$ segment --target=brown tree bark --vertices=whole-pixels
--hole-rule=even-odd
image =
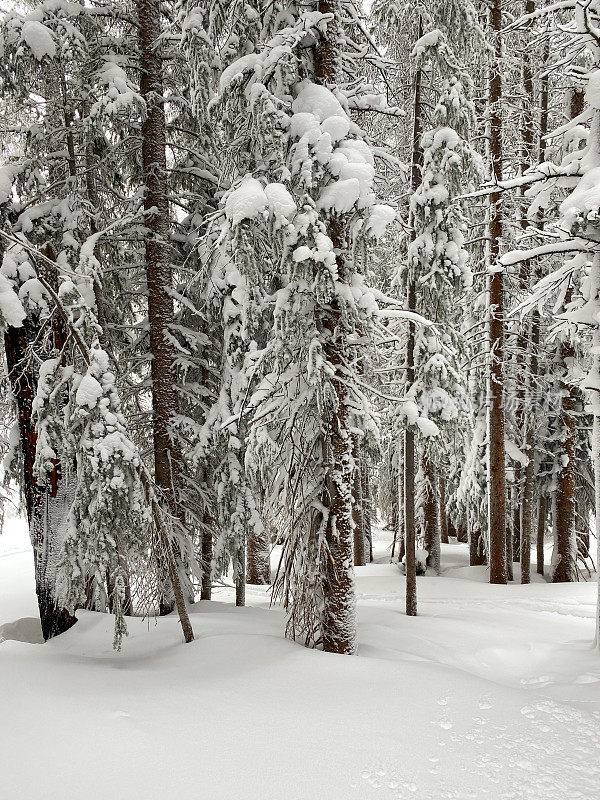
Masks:
[[[368,559],[369,563],[373,563],[373,546],[372,523],[373,511],[370,476],[367,460],[363,453],[361,461],[361,481],[362,503],[362,517],[364,537],[368,551]]]
[[[169,244],[169,228],[168,187],[166,161],[166,132],[163,90],[163,70],[161,40],[161,16],[159,0],[136,0],[141,72],[140,93],[146,104],[146,115],[141,127],[143,173],[145,185],[144,199],[145,221],[145,259],[150,337],[152,392],[152,416],[154,451],[154,476],[156,487],[166,503],[173,525],[180,525],[182,514],[179,504],[179,494],[181,487],[181,455],[173,440],[170,428],[177,412],[176,375],[173,349],[169,339],[169,327],[173,324],[174,310],[172,294],[173,278]],[[161,601],[160,613],[170,613],[174,607],[173,591],[164,575],[165,587]],[[178,569],[182,573],[180,555],[175,553]]]
[[[441,571],[441,551],[438,503],[438,489],[435,468],[431,459],[428,455],[424,454],[422,460],[422,469],[425,485],[425,498],[423,511],[424,525],[424,540],[425,548],[428,552],[427,561],[427,566],[433,568],[438,576]]]
[[[571,366],[575,357],[574,347],[569,337],[561,342],[559,353],[561,374],[560,387],[560,409],[558,423],[562,428],[561,446],[556,454],[556,483],[554,528],[556,537],[552,565],[551,582],[577,582],[576,503],[576,465],[575,461],[577,428],[576,424],[577,388],[569,378]],[[582,91],[573,90],[570,99],[569,113],[572,120],[580,114],[584,107],[584,96]],[[571,301],[571,292],[570,287],[565,296],[563,312]]]
[[[442,475],[438,475],[439,499],[439,510],[440,532],[440,537],[443,544],[449,544],[448,525],[448,521],[446,509],[446,483],[445,479]]]
[[[365,549],[364,520],[364,513],[362,487],[361,472],[361,460],[359,440],[357,436],[353,436],[353,457],[354,463],[353,486],[353,507],[352,511],[354,531],[353,533],[354,549],[354,566],[364,566],[366,562]]]
[[[544,576],[544,544],[547,519],[547,501],[546,496],[542,494],[539,498],[538,505],[537,535],[536,540],[537,572],[540,575]]]
[[[470,566],[481,566],[486,565],[487,561],[483,539],[481,530],[477,529],[470,532],[469,539],[469,560]]]
[[[37,597],[43,637],[47,640],[64,632],[78,621],[56,600],[54,575],[51,568],[61,542],[60,527],[66,517],[68,494],[68,478],[64,475],[62,465],[58,461],[44,486],[40,484],[34,472],[37,437],[34,421],[32,417],[32,406],[37,387],[37,373],[34,366],[37,360],[32,351],[39,341],[40,320],[26,319],[22,328],[6,327],[4,339],[9,381],[16,404],[23,465],[23,481],[26,509],[34,556],[34,567]]]
[[[406,615],[417,616],[416,547],[415,523],[415,432],[411,427],[406,428],[404,440],[404,538],[406,561]],[[420,183],[422,156],[421,140],[422,134],[421,101],[422,81],[422,71],[417,69],[414,76],[411,180],[411,193],[416,192]],[[406,360],[406,380],[408,388],[415,382],[415,324],[409,321]],[[416,311],[416,289],[415,276],[409,274],[407,288],[407,310]],[[417,38],[423,36],[423,23],[419,12]],[[413,230],[410,237],[414,236]]]
[[[321,317],[325,357],[335,372],[331,382],[337,398],[337,407],[329,411],[323,441],[323,455],[326,468],[326,482],[323,501],[328,512],[325,530],[325,538],[328,554],[324,579],[323,618],[323,647],[325,651],[343,654],[353,654],[356,649],[356,618],[352,562],[353,550],[352,499],[352,443],[349,419],[349,406],[348,389],[342,373],[346,364],[351,361],[348,333],[338,302],[334,299]],[[318,9],[319,13],[333,15],[333,21],[328,24],[327,31],[314,49],[314,79],[322,84],[335,83],[338,73],[337,29],[339,24],[340,10],[338,0],[319,0]],[[336,258],[341,281],[347,276],[350,267],[347,234],[340,222],[331,220],[327,229],[337,254]]]
[[[270,545],[269,536],[267,530],[263,527],[262,531],[250,531],[247,544],[247,568],[246,583],[254,585],[268,585],[271,581],[270,556]]]
[[[492,192],[489,199],[489,266],[492,271],[489,280],[489,358],[488,405],[489,473],[488,502],[489,511],[490,569],[490,583],[503,584],[507,582],[506,545],[506,503],[504,393],[504,302],[503,271],[499,264],[500,246],[503,224],[500,192]],[[502,93],[501,70],[502,44],[502,0],[492,0],[489,10],[489,28],[492,34],[494,51],[491,59],[489,81],[489,153],[493,181],[498,182],[502,179],[502,124],[501,109]]]

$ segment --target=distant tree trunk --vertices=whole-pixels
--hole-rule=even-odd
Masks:
[[[359,566],[364,566],[366,562],[365,549],[364,512],[362,485],[360,444],[357,436],[353,436],[354,473],[353,476],[353,504],[352,513],[354,530],[353,534],[354,548],[354,565]]]
[[[482,534],[480,529],[475,529],[474,531],[470,531],[469,540],[469,559],[470,566],[481,566],[486,565],[487,561]]]
[[[515,484],[513,488],[513,500],[512,536],[511,547],[512,563],[520,563],[520,550],[522,519],[522,500],[520,496],[520,488],[523,478],[524,473],[520,465],[515,465],[514,473],[515,475]],[[512,566],[508,571],[512,571]]]
[[[513,538],[514,534],[512,525],[512,521],[507,518],[506,535],[506,576],[508,581],[512,581],[514,576],[513,575]]]
[[[366,458],[364,456],[361,460],[362,508],[363,512],[362,517],[364,532],[364,538],[368,546],[368,559],[371,564],[373,561],[373,543],[372,526],[373,510],[369,470]]]
[[[246,580],[248,584],[257,585],[268,585],[271,581],[270,556],[270,539],[267,531],[264,526],[261,531],[252,530],[248,536],[247,551],[247,576]]]
[[[404,442],[404,536],[406,563],[406,615],[413,616],[417,615],[416,548],[415,522],[415,433],[411,427],[406,428]],[[414,78],[412,149],[411,178],[411,192],[416,192],[420,184],[422,156],[421,138],[422,134],[422,111],[421,107],[422,73],[421,69],[417,69]],[[406,359],[406,380],[408,388],[415,382],[415,324],[409,320]],[[409,274],[407,286],[407,310],[416,312],[416,291],[415,276]],[[423,22],[419,11],[418,38],[423,35]],[[410,236],[414,236],[413,229]]]
[[[458,524],[456,531],[457,541],[461,543],[467,543],[469,540],[467,528],[462,522]]]
[[[545,495],[541,494],[538,501],[538,510],[537,533],[536,547],[537,563],[537,574],[544,576],[544,546],[547,517],[547,500]]]
[[[140,93],[146,104],[146,114],[141,127],[142,153],[142,165],[145,184],[144,201],[145,217],[145,264],[148,295],[148,314],[150,337],[152,392],[152,415],[154,447],[154,478],[159,493],[166,502],[173,524],[180,524],[182,515],[179,505],[179,492],[181,488],[181,455],[173,440],[171,428],[178,410],[174,353],[169,338],[169,327],[173,324],[174,308],[172,295],[173,279],[169,242],[169,222],[165,115],[164,106],[160,0],[136,0],[141,70]],[[162,578],[165,587],[160,607],[161,613],[169,613],[174,609],[175,600],[166,571]],[[176,553],[178,572],[182,573],[180,554]],[[188,599],[193,600],[188,586]]]
[[[504,424],[504,355],[503,351],[504,329],[504,305],[503,272],[499,264],[500,246],[503,228],[500,192],[490,193],[489,213],[489,265],[493,270],[489,280],[489,356],[490,360],[488,388],[489,485],[488,492],[490,554],[490,583],[503,584],[507,582],[506,535],[506,490]],[[494,53],[490,66],[489,89],[489,151],[493,182],[500,182],[502,178],[502,127],[501,110],[502,94],[501,71],[502,43],[502,0],[491,0],[489,11],[489,25],[493,38]]]
[[[441,542],[445,544],[449,544],[448,525],[448,520],[446,510],[446,485],[445,478],[438,474],[439,500],[439,512],[440,530]]]
[[[428,552],[427,566],[433,568],[438,576],[441,571],[441,555],[440,532],[438,513],[438,494],[435,468],[429,456],[424,455],[422,461],[422,469],[425,485],[424,518],[424,536],[425,548]]]
[[[237,607],[241,607],[245,606],[246,594],[246,560],[245,556],[246,548],[246,541],[240,547],[236,557],[239,565],[238,572],[235,579],[235,603]]]
[[[326,467],[326,484],[323,501],[328,513],[325,534],[328,555],[324,580],[323,645],[325,651],[352,655],[356,649],[356,634],[353,559],[352,490],[352,444],[349,415],[348,389],[343,373],[345,366],[351,361],[346,326],[339,303],[334,298],[329,309],[321,318],[324,335],[324,355],[334,371],[332,385],[337,397],[336,408],[330,412],[323,440],[323,454]],[[333,22],[329,22],[327,31],[314,49],[314,78],[319,83],[336,83],[338,72],[337,28],[339,24],[340,9],[338,0],[318,0],[319,13],[333,15]],[[327,231],[337,254],[338,273],[344,279],[349,271],[347,233],[339,222],[331,220]]]
[[[201,598],[201,600],[210,600],[212,592],[212,568],[213,546],[213,521],[206,511],[203,518],[204,527],[201,546],[202,558]]]

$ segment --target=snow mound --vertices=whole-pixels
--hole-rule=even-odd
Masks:
[[[0,626],[0,643],[10,640],[15,641],[33,644],[41,644],[44,642],[41,625],[39,618],[33,617],[25,617],[12,622],[4,624]]]

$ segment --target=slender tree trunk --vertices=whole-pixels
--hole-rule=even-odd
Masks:
[[[507,518],[506,533],[506,576],[508,581],[512,581],[514,576],[513,575],[513,540],[514,534],[512,521]]]
[[[373,543],[372,526],[373,510],[370,478],[368,464],[364,454],[361,463],[361,480],[362,502],[362,518],[364,534],[363,537],[368,547],[368,557],[369,563],[373,563]]]
[[[507,582],[506,545],[506,492],[504,422],[504,303],[503,272],[499,264],[500,246],[503,225],[500,192],[494,192],[490,194],[489,215],[489,266],[492,271],[489,280],[489,356],[490,360],[488,388],[489,485],[488,492],[490,554],[490,583],[503,584]],[[489,26],[493,36],[494,53],[490,67],[489,90],[489,152],[493,180],[498,183],[502,178],[502,129],[501,108],[502,94],[501,71],[502,41],[502,0],[491,0]]]
[[[325,357],[334,370],[332,385],[337,398],[336,408],[330,411],[323,442],[324,460],[326,467],[326,484],[323,499],[328,512],[325,530],[325,540],[328,552],[324,579],[323,618],[323,646],[325,651],[352,655],[356,650],[356,617],[353,568],[352,481],[352,444],[349,415],[348,389],[342,372],[351,359],[346,327],[338,302],[334,299],[328,311],[321,316]],[[316,82],[335,83],[338,72],[337,30],[340,12],[338,0],[319,0],[318,9],[319,13],[333,15],[333,21],[328,24],[327,32],[314,50],[314,74]],[[349,268],[347,234],[340,223],[331,220],[327,230],[337,254],[338,272],[342,280],[347,276]]]
[[[169,327],[173,324],[174,310],[172,294],[173,278],[169,244],[169,219],[166,159],[166,133],[163,91],[163,70],[161,50],[161,16],[159,0],[136,0],[141,63],[140,93],[146,104],[146,115],[141,127],[143,172],[145,183],[144,201],[145,217],[145,261],[148,296],[148,312],[150,335],[154,455],[154,478],[158,490],[166,502],[172,523],[177,526],[181,525],[182,512],[179,506],[179,492],[181,488],[181,455],[173,440],[171,428],[177,412],[176,375],[173,349],[169,339]],[[165,587],[161,601],[161,613],[170,613],[174,606],[173,592],[165,573],[164,580]],[[180,554],[176,553],[178,571],[182,574]],[[186,593],[191,601],[189,582]]]
[[[357,436],[353,436],[354,471],[353,478],[353,510],[352,510],[354,530],[353,536],[354,544],[354,565],[359,566],[364,566],[366,562],[365,551],[364,520],[364,512],[361,473],[361,461],[359,440]]]
[[[538,501],[538,510],[537,533],[536,547],[537,565],[537,573],[542,576],[544,575],[544,547],[547,517],[547,500],[545,495],[541,494]]]
[[[410,427],[405,430],[404,447],[404,538],[406,554],[406,615],[413,616],[417,615],[416,548],[415,525],[415,432]],[[422,132],[421,105],[422,72],[419,68],[414,75],[414,83],[411,180],[411,192],[416,192],[420,183],[422,156],[421,140]],[[409,322],[408,326],[406,383],[408,387],[412,386],[415,380],[415,326],[413,322]],[[415,276],[409,273],[407,289],[407,309],[416,312],[416,289]],[[423,23],[419,12],[418,29],[418,39],[423,35]],[[411,219],[411,236],[415,237]]]
[[[449,544],[448,525],[448,520],[446,510],[446,483],[445,479],[442,475],[438,475],[439,499],[439,509],[440,531],[441,542],[444,544]]]
[[[210,600],[212,591],[212,577],[211,573],[213,549],[213,540],[212,529],[207,526],[203,532],[202,541],[202,572],[201,595],[201,600]]]
[[[428,552],[427,566],[432,567],[438,576],[441,571],[441,552],[439,519],[437,482],[435,468],[429,456],[423,454],[422,465],[422,470],[424,478],[425,488],[424,517],[424,534],[425,548]]]

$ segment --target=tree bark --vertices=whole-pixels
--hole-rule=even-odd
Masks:
[[[354,547],[354,566],[364,566],[366,562],[365,551],[364,518],[364,511],[361,474],[361,462],[359,441],[357,436],[353,436],[353,454],[354,462],[353,485],[353,511],[352,509],[354,532],[353,531]]]
[[[181,525],[181,511],[179,507],[179,493],[181,486],[181,455],[173,440],[171,428],[177,411],[176,374],[173,349],[169,340],[169,327],[173,324],[174,310],[172,295],[173,278],[169,246],[169,218],[166,158],[166,132],[163,90],[163,69],[161,49],[161,21],[159,0],[136,0],[141,69],[140,93],[146,104],[146,115],[141,127],[145,222],[145,259],[150,337],[152,392],[152,415],[154,454],[154,478],[157,489],[166,503],[173,525]],[[160,604],[160,613],[170,613],[174,607],[173,591],[165,574],[163,580],[164,589]],[[180,555],[175,553],[178,571],[182,572]]]
[[[407,427],[404,440],[404,539],[406,555],[406,615],[417,616],[416,548],[415,525],[415,436],[414,429]],[[421,103],[422,72],[419,68],[415,73],[414,82],[412,149],[411,178],[411,190],[414,195],[420,184],[422,156],[421,140],[422,134]],[[406,386],[411,387],[415,380],[415,324],[409,320],[408,331],[406,365]],[[407,288],[407,310],[416,312],[416,289],[415,276],[409,274]],[[423,34],[423,22],[419,11],[418,30],[417,35],[419,39]],[[411,237],[415,238],[411,220]]]
[[[248,536],[247,551],[247,583],[254,585],[268,585],[271,581],[270,556],[270,543],[268,533],[264,526],[260,531],[252,530]]]
[[[353,553],[352,496],[352,443],[350,426],[348,388],[342,372],[351,359],[346,327],[338,302],[335,298],[321,318],[325,357],[333,369],[332,386],[337,398],[336,407],[328,412],[323,440],[323,449],[326,477],[323,499],[327,512],[325,535],[327,554],[323,588],[323,647],[325,651],[343,654],[353,654],[356,650],[356,615],[352,561]],[[318,9],[319,13],[333,15],[333,21],[328,24],[327,31],[317,45],[314,52],[314,74],[316,82],[334,84],[338,73],[338,53],[335,32],[339,24],[340,9],[337,0],[319,0]],[[337,254],[338,272],[342,281],[349,274],[347,234],[339,221],[329,220],[328,233]]]
[[[33,546],[36,589],[43,637],[47,640],[64,632],[78,621],[57,601],[55,576],[53,568],[62,540],[60,528],[64,524],[69,505],[68,478],[64,473],[63,465],[57,462],[45,485],[40,485],[34,472],[37,436],[32,414],[32,406],[37,386],[37,375],[32,365],[38,360],[32,355],[31,350],[39,340],[39,322],[27,318],[21,328],[7,327],[4,338],[9,380],[16,404],[23,465],[23,480],[25,501],[31,541]]]
[[[500,192],[492,192],[489,201],[489,266],[492,271],[489,280],[489,351],[488,410],[489,468],[488,505],[489,509],[490,569],[490,583],[503,584],[507,583],[506,544],[506,493],[504,423],[504,296],[502,268],[498,265],[503,224]],[[502,128],[501,109],[502,93],[501,70],[502,42],[501,36],[502,22],[502,0],[491,0],[489,26],[492,33],[494,51],[490,66],[489,89],[489,153],[493,182],[499,182],[502,178]]]
[[[439,500],[439,510],[440,532],[440,537],[443,544],[449,544],[448,525],[448,520],[446,510],[446,485],[445,478],[438,474]]]
[[[433,568],[438,576],[441,571],[441,552],[438,500],[437,482],[435,468],[429,456],[423,454],[422,469],[425,485],[424,520],[424,536],[425,548],[428,552],[427,561],[427,566]]]
[[[536,541],[537,573],[542,576],[544,575],[544,546],[547,517],[547,500],[545,495],[541,494],[538,501],[537,537]]]
[[[470,532],[469,539],[469,559],[470,566],[482,566],[486,564],[487,560],[481,530],[477,529]]]

